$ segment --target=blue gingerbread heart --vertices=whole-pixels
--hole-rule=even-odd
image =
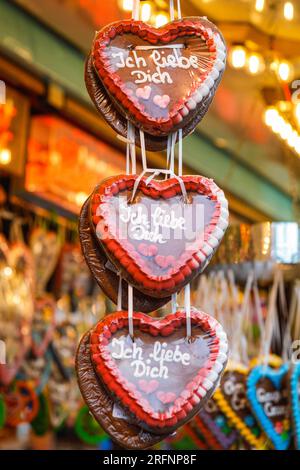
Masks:
[[[260,365],[254,368],[249,375],[247,383],[247,396],[253,412],[265,433],[268,436],[276,450],[288,450],[291,440],[291,426],[289,418],[289,408],[288,391],[287,376],[289,369],[289,365],[284,363],[279,369],[274,369],[269,366],[264,365]]]
[[[294,437],[296,449],[300,451],[300,363],[296,363],[292,368],[290,374],[290,394],[291,408],[292,418],[294,430]]]

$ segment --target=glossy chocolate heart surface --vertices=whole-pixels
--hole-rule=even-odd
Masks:
[[[192,338],[186,338],[186,315],[183,310],[158,320],[139,313],[133,313],[134,333],[134,341],[129,334],[127,312],[119,312],[109,316],[97,324],[91,335],[91,357],[96,372],[107,388],[136,419],[141,427],[155,433],[166,433],[174,431],[181,425],[190,420],[212,394],[227,361],[227,337],[220,324],[207,314],[192,309],[191,315],[192,327]]]
[[[173,178],[163,181],[153,180],[149,183],[145,177],[140,179],[135,175],[122,175],[105,180],[96,190],[91,199],[91,218],[98,239],[111,261],[121,273],[122,277],[140,291],[151,296],[161,298],[179,291],[204,269],[218,246],[228,225],[228,208],[224,194],[212,180],[199,176],[183,176],[180,180]]]
[[[206,19],[194,17],[177,20],[158,29],[152,27],[140,21],[129,20],[112,23],[97,33],[92,50],[93,65],[100,79],[113,100],[116,107],[123,115],[147,133],[157,136],[164,136],[184,127],[198,115],[204,114],[198,111],[208,95],[216,89],[225,67],[226,55],[226,46],[218,29]]]

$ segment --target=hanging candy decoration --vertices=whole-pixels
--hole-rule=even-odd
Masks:
[[[95,71],[112,104],[123,117],[151,136],[167,136],[172,132],[188,127],[189,133],[193,130],[189,126],[192,121],[195,128],[207,111],[225,69],[226,49],[222,35],[213,23],[204,18],[191,17],[174,21],[158,29],[152,27],[140,21],[131,20],[113,23],[104,28],[96,35],[87,69],[87,77]],[[95,96],[90,86],[87,86],[93,97]],[[99,98],[94,99],[97,105]]]
[[[137,420],[142,428],[154,433],[160,433],[162,428],[167,433],[171,433],[193,417],[208,397],[212,394],[227,361],[227,343],[226,336],[220,324],[204,313],[192,309],[191,316],[193,341],[189,341],[185,334],[186,326],[186,311],[179,311],[173,315],[169,315],[158,321],[140,313],[134,313],[133,320],[135,327],[135,343],[130,337],[128,326],[128,312],[121,312],[111,315],[97,325],[91,335],[91,348],[92,360],[97,374],[106,386]]]
[[[128,283],[147,295],[160,298],[174,294],[191,281],[204,269],[219,244],[227,227],[227,202],[223,193],[212,180],[198,176],[184,176],[179,179],[174,177],[163,181],[153,180],[149,182],[146,177],[139,177],[135,175],[122,175],[106,179],[96,190],[91,199],[91,215],[97,237],[110,260]]]
[[[195,419],[195,425],[202,429],[205,436],[210,447],[214,449],[219,449],[228,450],[239,440],[239,434],[234,426],[230,425],[229,419],[219,406],[214,398],[211,398]]]
[[[291,366],[289,377],[289,384],[290,388],[289,393],[291,409],[291,418],[293,427],[294,439],[295,448],[300,451],[300,362]]]
[[[83,207],[80,218],[79,231],[84,255],[94,277],[110,298],[117,302],[117,312],[104,318],[82,340],[77,355],[77,372],[81,391],[94,417],[118,445],[132,449],[144,449],[157,443],[193,418],[213,394],[227,363],[227,337],[222,327],[215,319],[191,306],[190,283],[206,267],[228,227],[228,205],[223,192],[213,181],[202,176],[183,176],[183,137],[192,132],[207,111],[225,68],[226,50],[223,38],[217,28],[205,18],[181,18],[179,0],[177,5],[178,17],[175,21],[174,1],[170,1],[170,24],[157,29],[139,21],[139,0],[134,0],[132,19],[111,24],[97,33],[86,66],[87,89],[98,109],[126,143],[126,174],[112,177],[99,184]],[[146,149],[167,149],[167,164],[165,169],[148,168]],[[166,305],[170,299],[172,313],[161,319],[152,318],[144,314]],[[141,147],[142,173],[136,175],[136,144]],[[184,308],[178,311],[176,296],[184,288]],[[178,172],[175,171],[175,147],[178,141]]]
[[[247,396],[253,412],[265,433],[271,441],[276,450],[287,450],[291,442],[291,426],[289,412],[288,387],[288,375],[289,365],[285,364],[277,369],[272,368],[267,365],[262,364],[254,367],[249,375],[247,383]]]
[[[262,432],[255,417],[252,412],[246,396],[247,375],[248,371],[243,365],[235,364],[230,364],[221,380],[220,388],[215,393],[214,398],[222,412],[225,414],[229,421],[239,433],[247,445],[251,448],[262,450],[266,448],[267,440],[265,436]]]
[[[118,303],[119,286],[120,282],[117,269],[110,263],[106,254],[95,234],[93,223],[90,219],[90,200],[87,200],[82,209],[79,221],[79,229],[82,251],[93,276],[105,294],[116,304]],[[133,288],[133,307],[135,311],[140,311],[146,313],[154,311],[162,307],[172,299],[170,297],[159,299],[148,296]],[[128,292],[126,283],[122,279],[121,300],[121,308],[128,309]]]
[[[127,411],[117,406],[114,401],[109,392],[99,380],[94,371],[89,352],[90,346],[90,333],[87,333],[82,339],[77,352],[76,361],[76,367],[79,385],[83,397],[89,408],[96,420],[100,425],[112,438],[116,442],[122,447],[128,449],[145,449],[150,448],[165,438],[167,435],[154,435],[141,429],[131,417]]]

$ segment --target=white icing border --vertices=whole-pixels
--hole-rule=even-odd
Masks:
[[[179,112],[183,118],[184,117],[187,116],[186,109],[189,111],[195,110],[197,106],[210,92],[210,91],[214,86],[216,81],[219,77],[221,73],[225,68],[226,64],[226,59],[227,55],[226,51],[226,47],[219,33],[215,33],[210,29],[206,29],[209,39],[213,39],[216,46],[216,59],[214,60],[214,64],[206,79],[193,94],[187,102],[185,106]]]

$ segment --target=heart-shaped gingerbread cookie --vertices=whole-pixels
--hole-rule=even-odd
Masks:
[[[104,293],[117,305],[119,282],[119,277],[116,270],[111,263],[108,267],[109,261],[102,247],[98,242],[93,228],[91,227],[89,214],[90,212],[90,200],[88,199],[83,206],[81,212],[79,220],[79,235],[83,254],[86,262],[94,278]],[[144,313],[149,313],[159,309],[171,300],[170,297],[158,299],[151,297],[133,289],[133,307],[135,311],[140,311]],[[128,309],[128,286],[124,280],[122,283],[122,309]]]
[[[229,423],[229,420],[219,407],[215,399],[212,397],[206,404],[195,419],[196,424],[202,429],[211,447],[215,449],[222,449],[227,450],[231,448],[235,442],[239,439],[239,435],[235,428]]]
[[[140,450],[150,448],[162,440],[166,438],[166,435],[155,435],[141,429],[136,423],[132,421],[126,409],[118,409],[113,399],[95,373],[91,360],[90,349],[90,331],[83,336],[78,349],[76,359],[76,368],[79,385],[82,395],[95,419],[119,446],[127,449],[136,450]]]
[[[248,377],[247,388],[247,396],[253,411],[262,428],[271,441],[276,450],[288,450],[291,440],[291,426],[289,412],[288,387],[288,375],[289,365],[284,363],[279,369],[274,369],[267,365],[261,365],[254,367]]]
[[[173,178],[164,181],[154,180],[150,182],[144,177],[140,179],[135,175],[120,175],[106,180],[97,187],[91,198],[91,216],[96,235],[111,261],[122,274],[122,277],[140,291],[148,295],[159,298],[165,297],[179,291],[204,269],[218,246],[228,225],[228,205],[223,192],[213,181],[201,176],[183,176],[180,180]],[[187,200],[183,199],[185,191]]]
[[[291,415],[293,427],[293,431],[295,447],[298,450],[300,450],[300,363],[295,363],[291,368],[289,376],[289,386],[290,388],[289,393],[291,409]]]
[[[229,420],[230,424],[234,426],[248,446],[252,448],[261,450],[266,448],[266,438],[263,434],[254,415],[253,414],[247,399],[247,379],[248,369],[242,365],[236,364],[230,364],[223,376],[219,388],[214,395],[214,399],[221,410]]]
[[[154,433],[170,433],[191,419],[211,396],[219,380],[227,361],[227,337],[221,325],[214,318],[193,308],[191,312],[192,338],[186,338],[186,314],[183,310],[158,320],[141,313],[133,313],[134,342],[129,334],[127,312],[118,312],[107,317],[96,325],[91,334],[91,357],[96,372],[107,388],[134,417],[142,428]],[[148,387],[144,386],[148,381]]]
[[[199,113],[199,109],[207,96],[216,89],[225,67],[226,55],[226,47],[222,36],[216,26],[204,18],[192,17],[174,21],[158,29],[139,21],[129,20],[110,24],[96,34],[92,51],[93,65],[99,77],[114,103],[115,107],[127,118],[146,132],[153,135],[164,136],[188,125]]]
[[[126,117],[121,114],[114,104],[94,69],[91,55],[89,55],[86,62],[85,73],[85,79],[87,90],[96,108],[102,117],[104,118],[117,134],[127,138],[128,134],[128,121]],[[214,88],[204,99],[201,106],[192,121],[189,122],[182,130],[182,137],[184,138],[192,133],[201,119],[203,118],[214,96]],[[154,136],[144,132],[145,144],[147,151],[162,151],[166,149],[168,144],[168,136]],[[139,130],[135,128],[135,142],[137,146],[141,146]]]

